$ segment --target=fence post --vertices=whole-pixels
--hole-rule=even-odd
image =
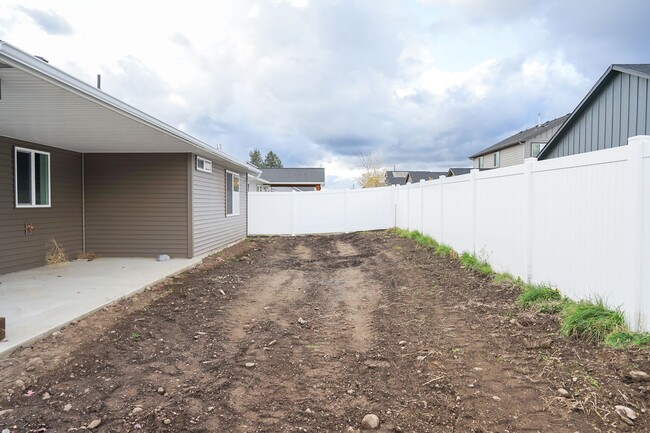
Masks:
[[[472,247],[472,252],[476,257],[477,251],[476,252],[477,225],[477,198],[476,189],[477,175],[479,171],[478,169],[470,169],[471,194],[472,198],[471,209],[471,225]]]
[[[392,185],[392,190],[393,206],[394,226],[396,229],[398,226],[397,222],[398,206],[398,196],[397,185]]]
[[[444,187],[446,178],[445,174],[439,177],[440,183],[440,202],[439,206],[440,216],[440,230],[438,238],[439,243],[444,243]]]
[[[295,190],[292,190],[290,195],[291,199],[291,236],[295,236],[296,234],[296,211]]]
[[[407,199],[406,208],[407,224],[406,224],[408,232],[409,231],[411,231],[410,216],[410,203],[411,187],[410,189],[411,184],[406,184]]]
[[[421,179],[420,182],[420,227],[419,229],[420,233],[424,233],[424,199],[423,192],[425,183],[425,179]]]
[[[523,220],[524,236],[523,249],[525,280],[530,283],[533,277],[533,238],[532,234],[534,226],[533,201],[533,179],[532,172],[533,164],[538,160],[535,158],[528,158],[524,160],[523,185]]]
[[[649,210],[644,207],[644,148],[650,146],[650,136],[636,136],[628,139],[628,157],[627,162],[628,182],[625,189],[629,192],[628,203],[629,214],[628,240],[629,244],[630,280],[633,298],[629,323],[636,330],[641,330],[646,325],[643,312],[644,302],[644,285],[648,282],[644,282],[644,264],[647,259],[648,252],[644,244],[647,234],[644,233],[644,224],[646,216],[643,212]]]

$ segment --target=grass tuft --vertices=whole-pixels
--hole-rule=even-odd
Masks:
[[[604,343],[608,346],[619,349],[622,348],[650,346],[650,333],[644,333],[625,331],[614,331],[605,337]]]
[[[619,310],[612,310],[606,307],[602,300],[599,299],[595,301],[588,301],[570,302],[566,304],[561,313],[562,318],[561,331],[564,335],[569,336],[579,337],[591,342],[599,342],[604,341],[609,334],[620,331],[626,331],[625,321],[623,313]]]
[[[557,289],[541,285],[525,284],[522,292],[516,301],[523,307],[527,307],[533,304],[551,301],[561,301],[562,297],[560,293]]]
[[[439,255],[445,257],[458,258],[458,255],[456,251],[451,247],[447,245],[442,244],[438,244],[435,248],[435,252]]]
[[[489,275],[495,274],[493,270],[488,262],[480,259],[473,255],[468,252],[464,252],[460,257],[461,264],[465,267],[473,270],[482,274]]]

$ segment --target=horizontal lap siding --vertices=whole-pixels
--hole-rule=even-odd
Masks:
[[[192,168],[193,172],[192,192],[193,196],[192,207],[193,222],[194,250],[196,256],[228,245],[244,239],[246,235],[246,215],[247,211],[246,174],[240,172],[240,214],[236,216],[226,216],[225,205],[225,167],[217,165],[213,160],[213,168],[212,173],[205,173]]]
[[[188,195],[187,154],[85,154],[86,228],[86,250],[108,256],[137,257],[152,257],[162,253],[174,257],[188,257]]]
[[[82,248],[81,159],[81,154],[0,137],[0,274],[36,267],[44,265],[48,241],[53,238],[62,245],[69,257],[73,258]],[[13,150],[14,146],[50,152],[51,176],[51,208],[15,208],[14,199],[14,179]],[[24,229],[26,223],[31,223],[34,228],[32,234],[26,235]]]

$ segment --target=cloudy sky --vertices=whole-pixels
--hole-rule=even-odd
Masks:
[[[470,166],[467,156],[537,122],[538,112],[545,121],[570,112],[611,63],[649,63],[650,1],[644,0],[235,0],[192,1],[2,0],[0,7],[0,38],[92,84],[101,73],[103,90],[211,144],[222,144],[224,151],[244,160],[252,148],[276,151],[286,166],[321,166],[326,168],[328,188],[351,187],[360,173],[357,153],[372,151],[389,168],[420,170],[444,170],[451,166]]]

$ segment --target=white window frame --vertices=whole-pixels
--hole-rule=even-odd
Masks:
[[[212,161],[209,160],[205,158],[199,157],[201,156],[196,156],[196,170],[208,173],[212,173]]]
[[[236,216],[240,215],[241,199],[241,193],[242,187],[240,174],[232,171],[226,170],[225,188],[226,192],[225,208],[225,212],[227,217],[232,216]],[[228,193],[231,192],[232,202],[232,213],[228,213]],[[233,177],[231,185],[232,185],[232,190],[228,191],[228,186],[227,179],[228,175],[232,175]],[[237,197],[235,196],[234,185],[235,184],[234,180],[237,176],[239,189],[237,192]]]
[[[478,168],[481,169],[479,168],[484,168],[484,156],[480,156],[478,159]]]
[[[15,146],[14,149],[14,183],[15,205],[16,208],[49,208],[52,206],[51,183],[51,154],[48,152]],[[17,156],[18,152],[30,154],[31,172],[31,204],[18,203],[18,165]],[[48,176],[47,180],[48,186],[48,203],[39,205],[35,203],[36,199],[35,159],[35,154],[47,155],[48,159],[48,164],[47,168]]]
[[[494,167],[500,167],[500,151],[498,151],[494,153],[493,159]]]

